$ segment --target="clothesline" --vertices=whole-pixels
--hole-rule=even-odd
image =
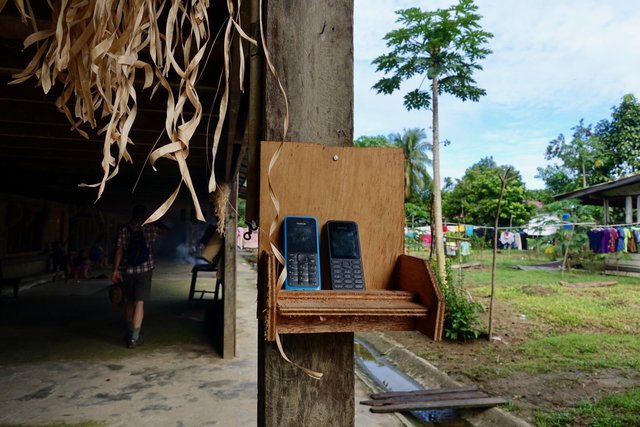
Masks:
[[[602,228],[611,227],[629,227],[640,226],[640,222],[613,224],[600,224],[593,222],[579,222],[560,221],[556,222],[543,223],[532,227],[527,225],[513,226],[501,226],[497,227],[497,230],[522,230],[526,228],[533,229],[551,226],[563,227],[567,226],[580,227],[598,227]],[[453,227],[464,226],[471,226],[475,229],[494,229],[494,226],[477,225],[458,223],[453,223],[447,222],[443,224],[445,227],[449,226]],[[409,227],[412,228],[419,228],[417,227]]]

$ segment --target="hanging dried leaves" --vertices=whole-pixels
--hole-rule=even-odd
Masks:
[[[167,112],[164,130],[170,141],[151,152],[149,158],[152,167],[159,158],[167,158],[177,163],[183,178],[167,201],[154,212],[147,222],[155,220],[167,211],[177,196],[183,182],[187,186],[191,194],[198,219],[204,219],[190,176],[186,161],[189,154],[189,143],[202,117],[202,107],[195,86],[210,35],[208,15],[209,0],[86,0],[82,1],[60,0],[49,4],[52,9],[51,28],[36,31],[24,40],[24,47],[37,46],[36,53],[23,72],[14,75],[13,85],[35,77],[46,94],[56,84],[62,84],[62,92],[55,102],[58,109],[64,113],[74,129],[88,139],[87,133],[78,127],[84,123],[97,128],[96,116],[109,122],[97,131],[104,136],[102,167],[103,177],[99,183],[80,185],[98,188],[98,199],[102,195],[107,182],[117,174],[121,160],[132,162],[127,146],[134,143],[129,136],[137,114],[137,94],[134,84],[137,75],[144,74],[144,89],[154,86],[152,94],[160,88],[167,94]],[[228,100],[229,74],[229,54],[232,28],[236,28],[241,36],[255,44],[241,29],[236,17],[233,1],[227,0],[229,17],[224,40],[225,66],[225,90],[220,107],[220,116],[212,145],[212,171]],[[35,23],[28,0],[13,0],[24,19]],[[175,94],[169,82],[170,76],[173,82],[176,75],[180,83]],[[208,191],[215,191],[215,179],[213,171]],[[0,12],[7,1],[0,0]]]

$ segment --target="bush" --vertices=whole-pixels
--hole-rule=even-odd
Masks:
[[[472,301],[468,295],[461,286],[454,283],[453,276],[449,261],[447,259],[446,266],[447,285],[443,285],[437,275],[438,279],[445,301],[445,310],[444,335],[446,339],[457,341],[460,340],[465,341],[469,339],[477,339],[483,331],[483,326],[478,314],[486,309],[481,303]]]

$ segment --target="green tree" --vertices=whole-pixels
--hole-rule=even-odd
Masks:
[[[569,192],[577,189],[576,182],[570,175],[572,172],[565,167],[560,165],[547,165],[545,168],[538,167],[535,177],[545,182],[545,188],[555,194],[559,194]]]
[[[603,162],[608,167],[618,176],[625,174],[634,173],[640,171],[640,104],[633,94],[628,94],[624,96],[620,105],[612,109],[613,111],[611,120],[602,120],[596,127],[596,135],[601,139],[608,156]]]
[[[548,166],[544,168],[538,168],[538,176],[544,179],[546,184],[549,179],[549,187],[553,186],[558,193],[566,192],[585,187],[610,180],[611,176],[605,162],[608,156],[599,138],[592,129],[592,125],[585,125],[582,118],[578,125],[572,128],[573,134],[571,141],[567,141],[562,133],[557,138],[549,142],[545,154],[546,160],[557,160],[562,164]]]
[[[492,157],[486,157],[467,169],[452,191],[447,193],[443,201],[443,211],[447,218],[465,223],[484,225],[493,224],[501,187],[501,177],[508,166],[498,166]],[[523,225],[530,219],[536,209],[535,205],[528,202],[529,193],[526,189],[519,172],[511,168],[510,177],[504,193],[500,214],[500,225]]]
[[[379,72],[383,72],[386,76],[378,81],[373,87],[379,93],[390,94],[400,89],[401,82],[417,78],[421,81],[416,88],[404,94],[404,104],[407,109],[432,109],[433,150],[433,219],[435,231],[435,245],[439,276],[445,281],[445,259],[442,228],[442,204],[439,153],[440,146],[438,96],[444,93],[450,94],[462,100],[478,101],[486,92],[477,86],[473,76],[474,71],[483,69],[478,62],[492,52],[485,46],[493,34],[482,30],[479,23],[481,16],[476,13],[478,8],[472,0],[459,0],[458,4],[445,9],[438,9],[434,11],[423,11],[416,7],[396,11],[401,28],[389,32],[385,37],[387,46],[392,51],[376,58],[373,62]],[[422,85],[428,79],[430,88],[423,89]]]
[[[390,147],[390,142],[386,137],[381,135],[375,136],[362,136],[358,138],[354,141],[354,146],[359,147]]]
[[[405,212],[405,224],[409,226],[415,225],[417,223],[422,223],[423,226],[425,222],[428,223],[430,216],[428,210],[422,205],[410,202],[406,202],[404,206]]]
[[[527,197],[530,201],[534,201],[542,203],[544,205],[551,203],[554,201],[553,197],[554,193],[547,189],[535,189],[531,190],[527,190]]]
[[[427,170],[427,166],[432,164],[432,160],[429,158],[428,151],[432,150],[432,145],[426,141],[426,134],[424,129],[413,128],[415,129],[404,130],[402,135],[398,133],[392,134],[388,138],[392,145],[403,150],[405,160],[404,164],[405,186],[405,201],[415,201],[419,199],[425,188],[430,182],[430,178]]]

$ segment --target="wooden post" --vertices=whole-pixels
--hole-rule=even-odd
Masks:
[[[225,359],[230,359],[235,357],[236,353],[236,240],[237,214],[235,209],[228,208],[225,221],[224,258],[224,264],[223,279],[225,285],[223,291],[223,329],[222,356]],[[229,183],[230,187],[229,202],[232,207],[237,206],[238,183],[236,175]]]
[[[267,72],[265,78],[264,105],[264,140],[313,141],[332,146],[344,146],[353,144],[353,0],[336,0],[324,2],[293,1],[268,1],[264,3],[263,18],[266,42],[273,64],[286,91],[289,102],[289,130],[287,136],[283,137],[284,100],[274,76]],[[319,381],[308,377],[300,370],[287,363],[280,355],[275,343],[265,342],[260,324],[258,351],[258,425],[275,427],[311,425],[354,426],[354,396],[353,333],[294,334],[281,337],[285,353],[298,364],[323,373],[324,377]]]
[[[640,195],[636,197],[636,222],[640,224]]]
[[[496,272],[497,258],[498,226],[502,201],[505,190],[507,185],[508,177],[511,167],[508,167],[504,172],[504,173],[501,177],[501,188],[495,214],[494,225],[493,247],[492,260],[491,290],[490,297],[488,336],[488,340],[491,341],[493,332],[493,310],[495,294]]]
[[[630,225],[633,221],[633,204],[632,197],[630,196],[626,196],[625,199],[625,223]]]

